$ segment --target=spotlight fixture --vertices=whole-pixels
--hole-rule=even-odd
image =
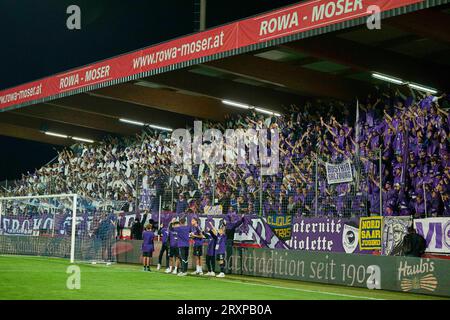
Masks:
[[[412,83],[408,83],[408,86],[411,88],[421,91],[428,92],[432,94],[436,94],[437,92],[437,90],[432,88],[426,87],[418,84]]]
[[[249,109],[254,110],[258,112],[270,115],[274,115],[278,117],[279,117],[282,115],[278,113],[270,110],[254,106],[250,106],[250,105],[242,103],[229,100],[222,100],[222,103],[226,105],[232,106],[244,109]]]
[[[388,82],[390,82],[399,85],[403,84],[404,82],[400,79],[393,77],[385,75],[378,73],[372,73],[372,77],[374,78]]]
[[[90,139],[83,138],[77,137],[72,137],[72,139],[77,141],[89,143],[94,143],[94,141]]]
[[[140,126],[144,126],[145,124],[145,123],[137,121],[121,118],[120,117],[119,121],[122,122],[126,123]]]
[[[43,132],[47,135],[56,137],[63,138],[67,139],[69,137],[66,135],[57,133],[46,131],[47,132]]]
[[[245,104],[228,100],[222,100],[222,103],[227,105],[236,107],[244,109],[249,109],[252,107],[249,105]]]

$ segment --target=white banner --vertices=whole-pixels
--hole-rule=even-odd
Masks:
[[[205,206],[204,209],[204,214],[209,215],[221,215],[223,213],[223,209],[222,205],[216,205],[214,206]]]
[[[433,253],[450,253],[450,218],[429,218],[425,219],[418,219],[414,220],[415,230],[424,237],[427,243],[427,247],[426,252]]]
[[[352,167],[351,162],[348,160],[339,164],[335,164],[325,163],[328,184],[333,184],[349,182],[353,181]]]

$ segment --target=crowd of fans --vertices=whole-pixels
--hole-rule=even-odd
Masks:
[[[159,210],[159,196],[163,197],[163,209],[181,212],[203,213],[215,205],[221,205],[222,213],[277,214],[294,214],[327,216],[354,216],[370,214],[428,216],[450,216],[450,117],[447,107],[448,101],[446,95],[436,96],[402,88],[404,92],[390,88],[377,91],[359,102],[359,117],[356,118],[356,103],[349,104],[327,101],[316,101],[300,106],[290,105],[280,117],[258,114],[252,111],[230,115],[222,124],[203,120],[203,129],[216,128],[224,132],[227,128],[240,129],[277,128],[280,133],[280,167],[276,175],[261,176],[260,165],[188,165],[173,165],[169,132],[147,129],[135,137],[123,139],[115,138],[95,144],[80,144],[60,152],[54,163],[22,177],[8,193],[12,195],[26,195],[68,193],[76,193],[86,198],[125,201],[127,212],[139,209]],[[351,161],[355,175],[353,182],[329,185],[326,178],[324,162],[339,163],[345,160]]]

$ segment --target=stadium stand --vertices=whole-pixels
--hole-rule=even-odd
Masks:
[[[227,128],[277,128],[281,131],[280,152],[280,169],[278,175],[262,177],[258,165],[240,165],[236,168],[228,164],[212,166],[205,165],[175,166],[171,160],[170,133],[146,128],[137,137],[114,138],[94,144],[78,144],[59,153],[54,162],[30,174],[24,175],[4,194],[9,195],[23,195],[75,193],[87,198],[123,201],[123,209],[129,212],[148,209],[157,212],[161,195],[164,209],[178,212],[203,213],[206,205],[220,204],[224,213],[272,214],[316,216],[363,216],[375,214],[390,215],[412,215],[417,218],[423,217],[450,216],[450,119],[445,95],[435,96],[410,89],[406,95],[397,89],[388,87],[381,89],[377,87],[374,94],[359,102],[359,122],[355,118],[354,105],[319,100],[300,106],[291,105],[281,117],[267,116],[253,112],[229,115],[225,123],[203,122],[204,127],[220,129],[223,133]],[[327,184],[324,163],[341,163],[350,159],[356,178],[352,183]],[[382,193],[380,198],[380,181]]]

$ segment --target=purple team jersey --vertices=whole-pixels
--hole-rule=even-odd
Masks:
[[[173,228],[170,232],[169,230],[169,243],[170,247],[177,247],[178,238],[177,229]]]
[[[215,252],[216,240],[214,237],[210,236],[209,235],[207,250],[207,256],[215,256]]]
[[[201,236],[202,234],[202,232],[199,226],[195,227],[192,226],[191,228],[191,232],[195,235],[197,236]],[[202,246],[203,244],[203,238],[200,238],[194,237],[194,246]]]
[[[177,232],[178,239],[177,242],[177,247],[181,248],[182,247],[189,247],[189,242],[190,236],[189,238],[191,227],[189,226],[180,226],[176,228]]]
[[[153,252],[154,250],[154,242],[153,244],[154,238],[155,236],[153,231],[145,231],[144,230],[143,235],[142,252],[146,253]]]
[[[166,244],[169,238],[169,232],[167,228],[165,227],[164,227],[160,229],[160,234],[162,238],[162,243],[163,245]]]
[[[216,255],[221,254],[225,254],[226,252],[226,242],[227,238],[225,234],[222,235],[218,234],[217,237],[216,241],[215,250]]]

